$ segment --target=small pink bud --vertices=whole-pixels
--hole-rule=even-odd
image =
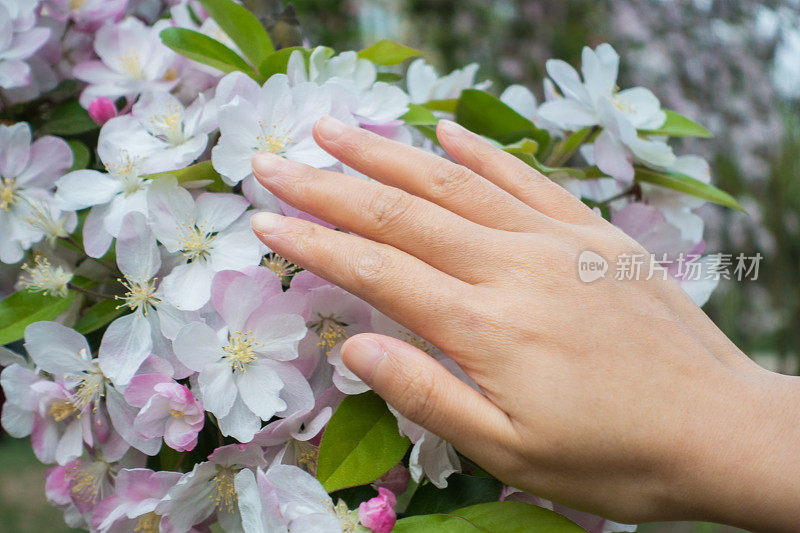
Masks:
[[[88,113],[90,116],[97,124],[102,125],[112,118],[117,117],[117,110],[113,102],[108,97],[98,97],[89,104]]]
[[[378,487],[379,495],[367,501],[360,504],[358,510],[360,523],[368,528],[374,533],[390,533],[394,526],[397,518],[394,508],[397,502],[396,498],[393,492],[383,487]]]

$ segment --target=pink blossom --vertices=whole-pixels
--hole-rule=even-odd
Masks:
[[[188,451],[194,448],[197,442],[197,436],[203,427],[204,419],[204,409],[201,401],[195,398],[188,388],[163,375],[157,374],[143,374],[133,377],[125,390],[124,397],[130,405],[141,408],[133,423],[134,429],[144,438],[149,439],[163,436],[166,444],[177,451]]]
[[[121,470],[116,478],[114,493],[98,503],[94,509],[91,519],[92,527],[100,532],[117,531],[149,531],[148,526],[157,526],[162,518],[154,512],[156,507],[167,493],[178,481],[181,477],[182,473],[165,471],[155,472],[148,469],[139,468]]]
[[[118,112],[113,102],[108,97],[97,97],[89,104],[88,111],[91,118],[99,125],[105,124],[109,120],[117,116]]]
[[[392,491],[383,487],[378,488],[379,495],[367,501],[363,502],[359,505],[359,519],[361,523],[375,533],[390,533],[397,519],[394,507],[397,502],[396,497]]]
[[[407,488],[410,477],[409,471],[401,462],[370,485],[377,490],[384,488],[389,490],[396,494],[402,494]]]

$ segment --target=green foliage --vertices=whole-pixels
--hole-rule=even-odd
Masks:
[[[656,135],[661,135],[675,137],[695,137],[710,138],[714,136],[704,127],[681,115],[673,111],[664,109],[667,118],[662,126],[653,130],[645,130],[641,133]]]
[[[397,521],[392,533],[419,533],[433,531],[444,533],[470,533],[481,532],[504,533],[584,533],[583,529],[563,516],[547,509],[521,502],[494,502],[475,505],[456,510],[448,514],[436,514],[412,516]]]
[[[123,314],[126,310],[124,306],[120,306],[120,301],[113,299],[107,299],[99,302],[93,305],[87,310],[83,314],[74,327],[75,330],[84,335],[92,332],[104,326]]]
[[[358,52],[358,57],[368,60],[376,64],[385,66],[398,64],[407,59],[424,54],[422,52],[414,48],[391,41],[387,39],[383,39],[364,49]]]
[[[745,212],[737,200],[729,194],[714,186],[700,181],[683,174],[675,172],[661,172],[639,166],[635,167],[635,180],[671,189],[737,210]]]
[[[311,51],[302,47],[289,47],[277,51],[271,54],[260,64],[259,69],[262,79],[266,80],[274,74],[286,73],[289,59],[291,54],[296,50],[300,50],[303,54],[306,61],[310,55]]]
[[[230,192],[230,187],[222,181],[221,177],[217,171],[213,168],[212,161],[207,160],[181,169],[154,174],[144,175],[143,177],[147,179],[159,179],[168,176],[174,176],[178,182],[184,184],[191,183],[212,182],[205,187],[208,191],[221,192]]]
[[[244,7],[230,0],[198,0],[211,17],[237,46],[254,67],[258,67],[265,61],[267,57],[275,51],[267,31],[258,19]]]
[[[41,133],[57,135],[75,135],[95,130],[100,127],[91,118],[86,110],[82,108],[77,101],[71,100],[57,106],[54,110],[51,117],[44,125]]]
[[[409,104],[409,110],[401,118],[407,125],[416,126],[435,126],[440,121],[431,111],[422,106],[414,104]]]
[[[345,398],[339,406],[328,424],[320,445],[317,473],[317,477],[328,492],[371,482],[378,478],[399,462],[403,457],[411,442],[399,434],[396,418],[391,413],[382,399],[372,391]]]
[[[459,124],[474,132],[485,136],[504,144],[510,144],[527,137],[537,142],[541,150],[545,150],[551,140],[548,132],[535,126],[532,121],[520,115],[510,107],[495,97],[483,91],[473,89],[469,89],[462,92],[456,111],[456,119]]]
[[[427,483],[419,488],[411,499],[405,511],[407,516],[440,513],[449,513],[459,508],[480,503],[495,502],[499,499],[503,483],[490,477],[480,477],[463,474],[454,474],[448,477],[448,485],[443,489],[439,489],[431,483]]]
[[[247,63],[232,50],[214,39],[196,31],[182,28],[167,28],[160,33],[161,40],[166,46],[187,58],[216,68],[224,72],[241,71],[253,76],[253,71]]]
[[[73,139],[67,141],[68,144],[73,154],[73,163],[70,169],[72,171],[87,168],[90,162],[90,150],[83,142]]]
[[[0,346],[21,339],[24,335],[25,328],[33,322],[53,320],[69,308],[75,296],[74,291],[69,291],[67,296],[63,298],[48,296],[43,294],[30,292],[23,290],[12,294],[0,301]]]

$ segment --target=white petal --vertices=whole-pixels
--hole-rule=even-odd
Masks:
[[[167,300],[179,309],[190,311],[199,309],[209,300],[212,280],[214,272],[205,260],[200,259],[189,263],[175,267],[171,273],[164,278],[160,287],[163,291]]]
[[[82,455],[83,451],[83,440],[81,424],[81,420],[74,420],[67,425],[63,434],[59,440],[55,452],[55,459],[58,464],[64,465]]]
[[[197,378],[203,398],[203,403],[206,410],[213,413],[216,417],[223,417],[227,415],[237,398],[238,392],[233,376],[231,367],[226,361],[223,361],[205,366]]]
[[[230,436],[241,442],[250,442],[258,431],[261,429],[261,421],[259,417],[253,413],[244,403],[240,397],[236,397],[235,401],[226,415],[218,418],[219,428],[223,435]]]
[[[508,87],[500,96],[500,100],[525,118],[532,119],[536,112],[537,103],[536,98],[531,91],[522,85],[515,84]]]
[[[55,322],[35,322],[27,327],[25,331],[25,347],[29,355],[40,368],[52,374],[61,375],[88,370],[92,367],[83,355],[92,353],[85,338],[76,331]]]
[[[160,253],[154,236],[150,230],[145,216],[137,212],[132,212],[127,214],[123,220],[117,240],[116,249],[117,263],[121,271],[129,280],[138,281],[149,280],[157,273],[161,265]]]
[[[60,207],[66,210],[74,210],[83,209],[90,206],[109,202],[122,189],[119,181],[107,175],[94,170],[77,170],[63,176],[56,181],[57,190],[55,195]]]
[[[234,376],[242,400],[249,409],[263,420],[269,420],[278,412],[282,411],[286,408],[286,404],[280,397],[280,392],[284,385],[277,373],[264,360],[247,366],[246,371],[237,371]]]
[[[217,335],[208,325],[198,322],[192,322],[180,328],[174,340],[173,347],[175,354],[180,361],[189,368],[198,372],[202,370],[208,365],[218,362],[224,353]]]
[[[84,222],[83,235],[83,242],[86,253],[91,257],[98,258],[103,256],[107,251],[114,237],[105,229],[104,220],[108,212],[108,205],[99,205],[91,208]]]
[[[245,211],[248,206],[248,202],[242,196],[224,193],[204,193],[196,198],[195,214],[198,225],[202,224],[208,231],[219,232],[225,229],[229,226]]]
[[[110,324],[103,336],[99,350],[98,361],[102,372],[117,385],[124,385],[128,383],[144,360],[151,354],[152,346],[151,329],[149,321],[140,313],[132,313],[115,320]]]

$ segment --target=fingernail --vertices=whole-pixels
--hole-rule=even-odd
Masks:
[[[267,212],[260,212],[251,216],[250,220],[251,226],[255,232],[262,234],[274,234],[282,222],[284,217],[275,213]]]
[[[346,125],[340,121],[330,116],[324,116],[317,121],[316,126],[317,133],[322,137],[326,139],[333,140],[345,131]]]
[[[288,161],[282,157],[270,152],[261,152],[254,156],[251,162],[254,171],[260,178],[268,178],[276,174],[284,164]]]
[[[347,367],[364,381],[369,384],[376,366],[386,355],[385,349],[376,341],[368,337],[356,337],[348,339],[342,347],[342,351],[346,356],[345,362]]]
[[[463,133],[469,131],[460,125],[452,121],[445,119],[441,119],[439,122],[439,128],[443,130],[446,133],[455,135]]]

